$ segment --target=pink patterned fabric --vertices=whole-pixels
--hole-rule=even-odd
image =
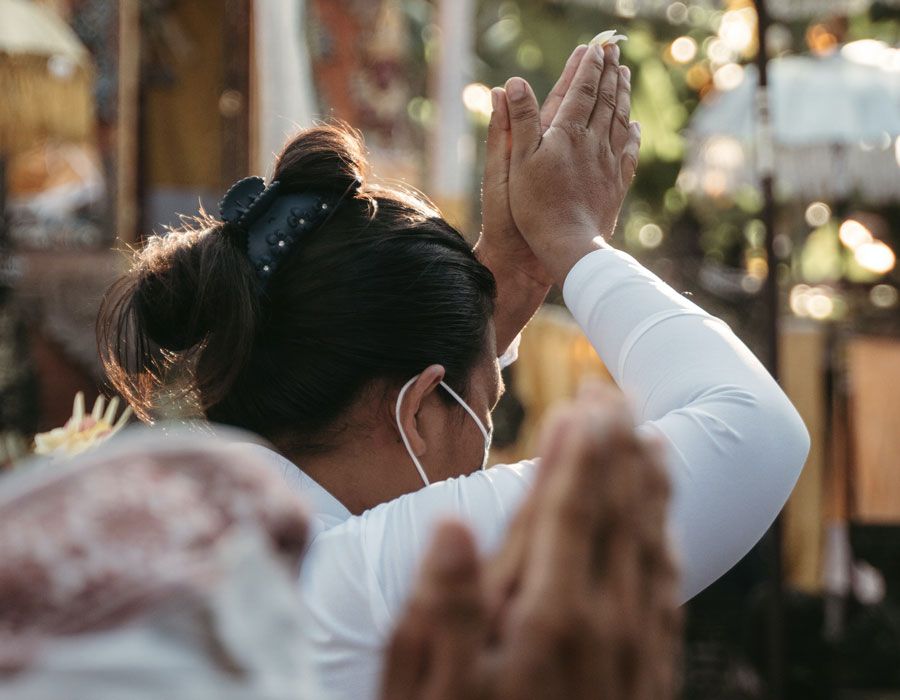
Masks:
[[[252,529],[261,532],[277,557],[295,570],[301,560],[306,538],[306,514],[302,505],[275,474],[239,447],[204,436],[165,436],[143,429],[122,435],[109,446],[69,462],[55,462],[24,469],[0,480],[0,672],[11,672],[25,668],[44,640],[109,629],[147,611],[150,607],[177,594],[202,595],[205,587],[217,579],[215,549],[238,531]]]

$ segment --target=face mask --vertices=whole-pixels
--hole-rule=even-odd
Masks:
[[[395,411],[395,415],[400,435],[406,449],[418,471],[421,478],[426,486],[430,483],[420,462],[412,449],[402,426],[400,412],[402,401],[409,389],[421,375],[417,375],[404,385],[398,396]],[[440,386],[444,389],[456,400],[475,422],[484,438],[484,451],[481,469],[485,469],[491,444],[491,435],[477,415],[469,405],[449,386],[445,382],[440,382]]]

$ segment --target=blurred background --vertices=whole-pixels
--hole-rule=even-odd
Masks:
[[[614,240],[675,287],[727,321],[776,374],[807,422],[814,444],[802,478],[777,526],[734,570],[689,605],[684,698],[896,698],[900,696],[900,311],[896,254],[900,241],[900,0],[693,0],[61,0],[0,0],[0,436],[0,465],[8,466],[28,452],[33,434],[63,424],[79,389],[92,401],[103,388],[92,328],[102,291],[127,262],[122,251],[205,206],[211,213],[228,184],[250,173],[264,174],[288,133],[321,118],[339,117],[364,130],[378,176],[424,189],[473,242],[479,230],[479,188],[491,88],[517,73],[546,95],[573,47],[612,27],[627,35],[622,58],[633,70],[634,115],[643,125],[641,166]],[[527,332],[498,414],[494,462],[530,457],[535,426],[550,403],[571,394],[581,377],[607,374],[554,292]]]

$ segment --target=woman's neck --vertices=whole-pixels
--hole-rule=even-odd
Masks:
[[[280,452],[345,506],[352,514],[357,515],[382,503],[387,502],[421,487],[414,469],[402,447],[394,438],[394,432],[383,435],[372,435],[353,441],[348,441],[327,451],[313,454],[294,451],[277,446]]]

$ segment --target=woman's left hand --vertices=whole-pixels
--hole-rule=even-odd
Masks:
[[[505,90],[499,87],[492,90],[493,110],[489,126],[486,147],[486,161],[482,187],[482,233],[476,248],[477,256],[496,274],[517,274],[524,282],[531,281],[536,285],[547,288],[554,282],[522,236],[513,219],[509,202],[508,186],[510,166],[511,140],[509,109]],[[570,85],[576,70],[587,47],[583,45],[576,48],[568,60],[560,77],[545,101],[540,112],[542,129],[549,128]]]

